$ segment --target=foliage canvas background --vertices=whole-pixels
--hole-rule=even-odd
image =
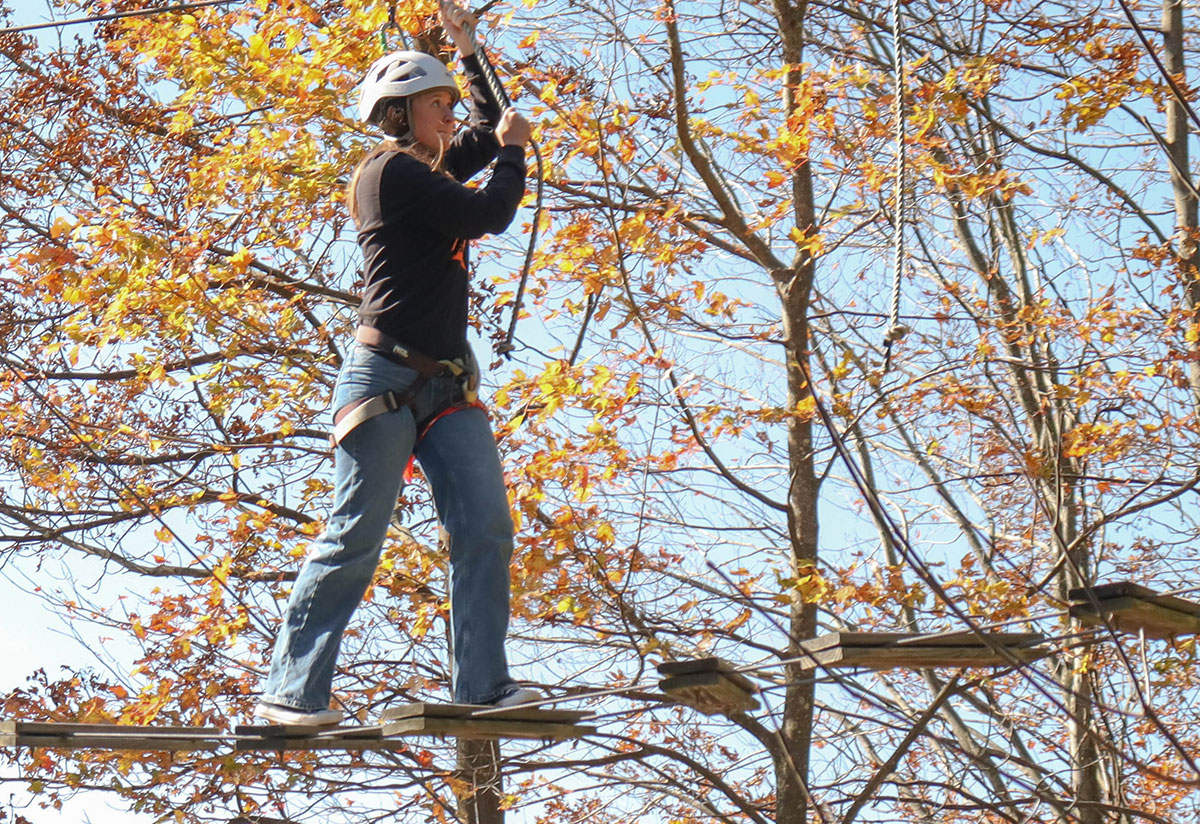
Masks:
[[[542,3],[490,6],[485,28],[517,103],[535,119],[548,163],[546,208],[517,358],[493,363],[488,382],[519,530],[513,573],[515,668],[556,695],[622,688],[589,701],[605,724],[586,744],[508,750],[509,804],[531,820],[699,820],[1175,821],[1195,817],[1193,646],[1087,633],[1061,616],[1068,587],[1112,576],[1188,593],[1194,588],[1197,363],[1196,199],[1189,160],[1193,8],[1008,2],[905,3],[905,147],[911,170],[902,320],[910,329],[884,368],[895,203],[890,8],[866,3]],[[137,650],[111,667],[82,657],[76,672],[37,674],[5,697],[5,717],[234,725],[252,702],[287,587],[328,506],[327,398],[354,319],[357,260],[340,188],[372,137],[351,119],[355,82],[379,52],[384,4],[262,1],[103,23],[50,38],[0,34],[0,229],[3,239],[0,552],[77,625]],[[400,754],[190,758],[41,752],[13,754],[5,773],[47,802],[98,789],[165,820],[450,820],[457,809],[448,753],[425,741]],[[420,482],[406,489],[375,583],[346,640],[337,687],[348,709],[365,721],[391,703],[445,694],[445,586],[435,518]],[[1009,672],[810,673],[794,661],[798,641],[825,630],[970,631],[971,627],[1043,631],[1053,656]],[[759,712],[706,719],[655,695],[654,662],[717,653],[751,669],[764,688]],[[474,334],[485,352],[508,318],[528,208],[508,234],[483,241],[476,256]],[[430,3],[398,6],[398,22],[420,46],[440,48]],[[868,482],[857,486],[816,413],[819,399]],[[64,17],[133,6],[62,4]]]

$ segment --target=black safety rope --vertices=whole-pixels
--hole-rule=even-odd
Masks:
[[[530,139],[530,144],[536,160],[537,168],[537,184],[535,206],[530,235],[511,315],[511,319],[503,341],[496,348],[496,353],[510,359],[515,348],[514,337],[520,314],[539,234],[539,226],[543,208],[544,190],[544,160],[537,140]],[[486,82],[503,109],[512,108],[512,103],[481,43],[476,42],[476,54]],[[474,38],[473,27],[468,33]]]

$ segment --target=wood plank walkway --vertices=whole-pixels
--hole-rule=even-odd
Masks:
[[[214,727],[148,726],[7,720],[0,722],[0,747],[33,747],[67,749],[90,749],[156,751],[190,751],[215,750],[227,743],[227,734]]]
[[[1146,637],[1161,639],[1200,633],[1200,603],[1175,596],[1161,595],[1155,590],[1127,581],[1069,590],[1069,614],[1086,626],[1098,626],[1103,624],[1105,618],[1116,630],[1136,635],[1144,632]]]
[[[760,705],[754,695],[758,690],[751,680],[735,670],[732,664],[716,657],[668,662],[657,664],[657,669],[664,677],[659,682],[659,688],[670,697],[707,715],[725,715],[757,709]]]
[[[800,664],[803,668],[827,667],[854,667],[877,670],[896,668],[945,668],[1000,667],[1033,660],[1046,655],[1047,651],[1039,646],[1046,640],[1039,633],[985,633],[986,640],[969,632],[928,635],[913,633],[856,632],[837,632],[824,635],[802,643],[801,648],[810,658]]]
[[[380,724],[332,726],[290,725],[238,725],[232,733],[213,727],[193,727],[0,720],[0,746],[141,751],[194,751],[215,750],[230,746],[236,751],[332,750],[353,751],[404,749],[408,736],[433,736],[472,739],[524,739],[567,740],[596,732],[596,727],[579,723],[591,716],[588,712],[527,707],[496,708],[471,705],[415,703],[384,710]]]

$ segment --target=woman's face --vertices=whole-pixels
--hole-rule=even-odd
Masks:
[[[457,125],[453,112],[455,98],[449,91],[436,89],[415,95],[411,101],[412,134],[416,141],[432,151],[441,151],[448,145]]]

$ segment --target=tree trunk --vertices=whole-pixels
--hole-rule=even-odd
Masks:
[[[503,793],[503,782],[499,767],[500,755],[499,741],[493,740],[469,739],[459,738],[457,742],[458,762],[457,778],[462,782],[462,793],[459,797],[460,806],[459,819],[467,824],[503,824],[505,817],[501,804]]]
[[[1069,717],[1070,753],[1072,770],[1072,796],[1076,806],[1075,819],[1081,824],[1103,824],[1105,817],[1102,805],[1104,798],[1103,764],[1095,730],[1095,694],[1087,659],[1093,651],[1087,646],[1073,650],[1066,662],[1068,669],[1062,676]],[[1088,586],[1093,583],[1085,550],[1072,553],[1072,561],[1064,576],[1064,590],[1073,587]],[[1072,631],[1080,631],[1080,626],[1075,624]]]
[[[782,745],[776,758],[777,802],[776,820],[781,824],[807,824],[810,806],[807,784],[815,698],[815,689],[808,672],[795,665],[787,668],[788,683],[780,732]],[[787,500],[788,531],[794,569],[815,566],[818,559],[818,531],[817,504],[820,484],[814,466],[812,419],[804,416],[793,416],[788,421],[789,481]],[[787,400],[790,410],[798,410],[811,393],[809,350],[810,329],[807,315],[816,264],[809,251],[801,249],[789,270],[772,273],[780,299],[787,372]],[[783,45],[783,58],[788,67],[784,92],[785,110],[790,114],[797,109],[796,90],[803,78],[799,69],[803,53],[806,2],[775,1],[775,9]],[[805,237],[816,231],[811,167],[804,161],[793,171],[792,184],[796,226]],[[817,605],[799,599],[791,607],[788,658],[796,658],[799,642],[814,636],[817,628]]]
[[[1188,141],[1189,125],[1185,103],[1172,93],[1166,103],[1166,146],[1168,154],[1170,178],[1174,195],[1176,226],[1175,238],[1176,256],[1180,279],[1185,289],[1185,299],[1193,329],[1200,331],[1200,235],[1198,231],[1198,209],[1190,174]],[[1164,0],[1162,22],[1165,68],[1181,89],[1186,85],[1186,66],[1184,56],[1183,0]],[[1189,381],[1195,403],[1200,407],[1200,361],[1196,357],[1200,352],[1200,340],[1190,340],[1189,353],[1194,356],[1189,359]]]
[[[782,746],[776,765],[778,807],[776,820],[781,824],[806,824],[808,812],[807,778],[815,693],[809,672],[797,665],[787,667],[788,682],[781,728]],[[814,471],[811,420],[794,417],[788,427],[789,459],[788,526],[793,565],[796,570],[816,564],[818,555],[817,501],[819,482]],[[808,342],[807,295],[811,282],[811,263],[802,271],[797,271],[784,288],[783,323],[787,359],[788,405],[793,409],[810,394],[811,387],[806,377],[808,366]],[[814,603],[797,599],[791,606],[788,658],[796,658],[800,641],[813,637],[817,627],[817,609]]]

